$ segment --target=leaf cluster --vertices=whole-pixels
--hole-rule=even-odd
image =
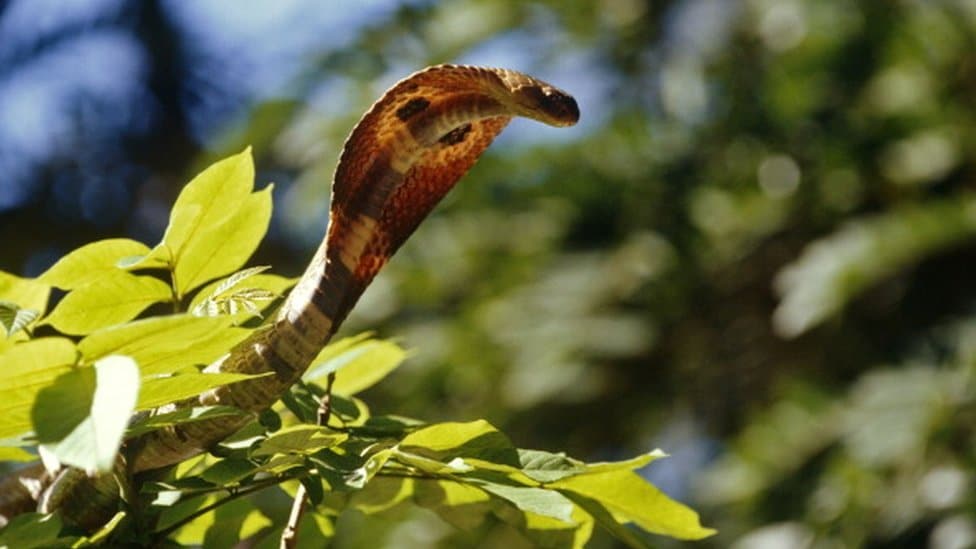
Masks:
[[[463,528],[475,527],[490,517],[511,525],[538,546],[582,547],[598,524],[630,546],[647,546],[646,532],[692,540],[711,535],[694,512],[664,495],[634,472],[664,455],[658,451],[621,462],[587,464],[561,454],[515,448],[508,438],[485,421],[431,424],[395,415],[374,416],[356,394],[378,383],[408,356],[398,344],[365,334],[336,341],[322,350],[303,378],[273,408],[255,416],[240,431],[207,453],[182,462],[164,477],[138,481],[122,510],[99,532],[86,537],[51,515],[21,515],[0,531],[0,544],[28,546],[174,542],[226,546],[244,539],[274,544],[284,523],[247,495],[271,489],[292,496],[301,484],[315,512],[308,515],[299,532],[305,541],[325,541],[332,537],[337,519],[348,510],[377,515],[410,504],[434,511],[448,523]],[[34,280],[0,273],[0,317],[7,334],[0,342],[0,458],[17,461],[32,460],[36,447],[48,464],[64,464],[93,474],[111,472],[124,440],[167,427],[246,412],[227,406],[193,407],[190,399],[204,391],[257,376],[202,371],[252,333],[293,280],[265,273],[267,267],[242,268],[266,231],[271,209],[271,187],[253,191],[254,170],[249,149],[208,168],[190,182],[176,201],[164,239],[153,248],[125,238],[99,241],[74,250]],[[320,426],[319,411],[327,391],[318,383],[332,376],[329,423]],[[52,308],[49,304],[54,289],[66,292]]]

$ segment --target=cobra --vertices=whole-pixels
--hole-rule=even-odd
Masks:
[[[216,389],[177,406],[228,405],[254,412],[269,408],[302,374],[324,345],[328,342],[377,273],[442,198],[469,169],[514,116],[522,116],[554,126],[571,126],[579,120],[578,104],[570,95],[544,82],[514,70],[439,64],[416,73],[395,84],[371,107],[353,129],[341,153],[333,181],[329,226],[325,238],[299,281],[282,306],[274,321],[239,344],[222,360],[207,367],[211,371],[271,375]],[[0,481],[0,516],[7,518],[36,507],[41,512],[60,510],[63,516],[88,529],[95,529],[112,516],[131,476],[172,465],[206,450],[241,427],[248,420],[230,416],[165,428],[128,441],[123,447],[116,472],[89,479],[83,471],[67,468],[48,479],[42,466],[32,466]]]

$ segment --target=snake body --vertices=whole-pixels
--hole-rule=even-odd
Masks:
[[[341,153],[333,181],[329,229],[307,269],[282,306],[274,322],[239,344],[222,360],[206,368],[214,371],[271,375],[215,389],[184,405],[229,405],[250,411],[261,411],[275,402],[301,375],[338,328],[376,274],[441,199],[467,171],[514,116],[522,116],[555,126],[570,126],[580,117],[574,98],[544,82],[513,70],[439,64],[416,73],[395,84],[369,109],[350,134]],[[224,417],[163,428],[129,441],[123,451],[129,474],[166,467],[206,450],[242,426],[248,419]],[[75,477],[53,496],[50,488],[42,500],[41,511],[58,510],[90,529],[111,516],[113,505],[91,506],[93,498],[119,492],[112,474],[88,480],[82,472],[69,469],[60,474]],[[8,511],[0,502],[0,514]]]

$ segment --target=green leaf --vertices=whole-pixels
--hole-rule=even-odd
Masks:
[[[25,279],[0,271],[0,301],[16,304],[17,310],[42,312],[46,310],[50,290],[50,286],[29,279]],[[28,335],[24,332],[9,329],[13,325],[13,321],[7,321],[3,324],[8,327],[8,337],[0,339],[0,354],[19,341],[28,340]]]
[[[206,304],[209,302],[215,302],[221,298],[226,297],[225,294],[239,285],[246,280],[249,280],[247,287],[255,287],[255,276],[269,269],[269,266],[258,266],[241,270],[222,280],[212,282],[200,290],[196,295],[191,303],[190,308],[194,315],[202,316],[202,311],[206,311]],[[265,276],[288,280],[283,277],[277,277],[274,275],[267,275]]]
[[[521,472],[537,482],[550,482],[585,472],[586,468],[584,463],[569,457],[562,453],[552,453],[543,451],[518,449],[518,452]]]
[[[483,522],[486,515],[492,511],[491,500],[490,496],[482,490],[473,486],[452,481],[421,479],[413,479],[414,493],[414,500],[418,505],[431,509],[447,522],[460,530],[469,531],[479,527]]]
[[[126,256],[117,261],[116,266],[121,269],[129,271],[148,269],[160,269],[171,271],[173,261],[170,249],[159,243],[145,254]]]
[[[128,256],[148,254],[149,249],[145,244],[129,239],[120,238],[97,241],[83,246],[69,253],[38,277],[38,281],[66,290],[71,290],[99,281],[106,276],[111,276],[120,271],[119,260]]]
[[[585,474],[627,470],[635,470],[643,467],[658,459],[663,458],[668,456],[660,449],[656,449],[652,451],[627,460],[615,462],[601,462],[586,464],[585,469]]]
[[[364,468],[370,458],[354,451],[350,451],[350,448],[343,447],[335,450],[328,448],[307,456],[308,460],[316,466],[318,474],[327,482],[333,491],[358,491],[364,487],[367,477]]]
[[[599,501],[578,494],[570,493],[564,494],[580,508],[587,513],[617,540],[635,549],[651,549],[655,547],[649,535],[644,533],[629,525],[618,521]]]
[[[107,274],[95,282],[79,287],[68,293],[49,316],[44,321],[64,333],[76,335],[90,333],[98,329],[130,320],[152,304],[172,300],[171,287],[157,279],[149,276],[135,276],[122,270],[109,275]]]
[[[591,537],[595,520],[578,505],[572,505],[572,511],[568,522],[530,512],[523,512],[514,507],[506,505],[496,505],[493,509],[494,514],[517,529],[537,547],[582,549]]]
[[[37,456],[19,447],[14,447],[0,446],[0,461],[13,462],[25,462],[37,460]]]
[[[30,412],[38,391],[51,383],[59,376],[71,370],[77,359],[77,352],[73,343],[65,338],[46,337],[20,343],[8,349],[0,355],[0,437],[16,436],[31,430],[32,426]]]
[[[207,513],[204,523],[209,523],[202,541],[204,548],[224,548],[241,546],[240,542],[271,525],[272,521],[265,516],[260,509],[255,509],[253,503],[243,499],[239,499],[219,506],[211,513]]]
[[[272,521],[262,513],[261,509],[250,509],[245,513],[238,530],[239,538],[244,540],[273,525]],[[241,516],[240,514],[235,514],[231,516],[234,518]]]
[[[385,476],[374,477],[362,490],[350,494],[349,506],[363,513],[370,514],[379,513],[393,508],[407,500],[413,496],[413,479],[401,477]]]
[[[219,225],[234,214],[249,195],[253,187],[254,169],[250,147],[240,153],[214,163],[191,180],[180,193],[171,211],[170,221],[161,243],[173,252],[175,261],[179,260],[187,243],[197,238],[196,234],[208,227]]]
[[[259,274],[265,267],[257,267],[240,271],[223,280],[215,281],[204,287],[196,294],[189,308],[195,316],[213,316],[235,313],[234,309],[238,310],[253,306],[258,309],[266,308],[274,299],[284,295],[297,282],[297,278],[288,278],[271,274]]]
[[[329,361],[352,349],[359,344],[370,340],[373,336],[373,332],[365,332],[352,336],[343,338],[332,342],[325,346],[322,350],[312,362],[303,378],[308,381],[323,377],[330,372],[327,371],[318,372],[314,364],[324,364]]]
[[[50,286],[46,284],[33,280],[21,278],[0,270],[0,300],[16,303],[20,308],[41,311],[45,311],[50,291]]]
[[[267,229],[271,213],[271,186],[253,194],[254,168],[250,148],[241,153],[214,163],[193,179],[181,192],[172,209],[169,223],[161,243],[142,261],[146,266],[166,260],[174,274],[176,292],[181,297],[208,281],[239,269],[256,248]]]
[[[380,471],[394,454],[394,450],[390,448],[385,448],[370,455],[364,464],[359,468],[354,471],[354,476],[360,479],[361,487],[364,487],[374,479],[376,474]]]
[[[573,509],[573,503],[557,491],[532,487],[512,486],[490,482],[477,482],[478,487],[513,504],[521,510],[556,519],[565,523],[572,523],[571,517]]]
[[[483,419],[468,423],[447,422],[426,427],[409,434],[401,440],[400,447],[407,448],[427,456],[446,460],[452,457],[480,458],[492,462],[518,467],[518,454],[507,437]]]
[[[26,513],[15,516],[0,532],[0,548],[30,549],[56,546],[56,541],[63,525],[59,516],[55,514],[48,515],[37,513]]]
[[[253,463],[244,459],[228,458],[219,461],[209,467],[200,474],[200,478],[215,485],[225,487],[238,484],[243,479],[255,473],[259,468]]]
[[[697,513],[670,498],[634,472],[627,470],[610,470],[608,471],[570,477],[548,484],[547,487],[558,490],[574,501],[573,495],[579,495],[594,501],[606,509],[617,523],[631,522],[647,531],[681,539],[700,539],[713,535],[716,531],[701,527]]]
[[[322,449],[332,447],[342,442],[348,438],[348,434],[333,431],[321,426],[311,425],[297,425],[290,427],[284,428],[266,438],[251,452],[251,456],[255,457],[272,455],[277,453],[310,454]]]
[[[419,470],[433,475],[454,474],[463,473],[472,471],[473,467],[460,458],[453,459],[446,463],[438,460],[407,452],[398,449],[394,454],[397,461],[404,464]]]
[[[189,315],[173,315],[138,320],[130,323],[103,328],[90,334],[77,345],[87,362],[111,354],[122,354],[131,357],[139,363],[143,376],[171,373],[191,365],[210,364],[223,355],[249,334],[249,330],[233,327],[233,318],[226,317],[212,318],[202,318]]]
[[[257,248],[266,232],[271,218],[273,185],[269,185],[263,189],[247,196],[236,212],[218,224],[201,226],[176,256],[175,270],[177,289],[183,295],[215,278],[229,274],[241,268]]]
[[[380,476],[371,479],[364,489],[350,494],[349,506],[367,514],[379,513],[390,509],[409,499],[413,494],[413,479],[400,477]]]
[[[110,356],[99,361],[92,367],[77,368],[57,378],[54,383],[39,392],[32,411],[35,432],[43,447],[54,454],[61,462],[89,471],[108,471],[112,469],[129,419],[133,411],[139,390],[139,373],[137,365],[130,357]]]
[[[5,330],[8,338],[27,327],[31,323],[39,317],[40,312],[30,309],[24,309],[15,303],[7,301],[0,301],[0,324]]]
[[[214,503],[223,496],[213,493],[188,498],[166,507],[160,512],[157,529],[166,529],[189,518],[196,511]],[[181,527],[171,539],[182,545],[201,545],[207,531],[216,521],[215,513],[210,511],[195,518]],[[232,505],[234,501],[227,504]]]
[[[242,381],[264,377],[272,374],[264,373],[255,375],[231,373],[190,373],[161,378],[155,378],[144,380],[143,385],[136,408],[138,410],[150,409],[198,395],[204,392],[214,388]]]
[[[303,379],[313,380],[341,370],[337,375],[333,388],[333,392],[347,396],[355,394],[374,385],[399,366],[407,356],[407,352],[394,342],[381,340],[358,340],[338,354],[332,349],[327,348],[321,352],[307,372]],[[322,360],[323,355],[329,358]]]
[[[310,505],[314,507],[319,505],[324,498],[325,491],[320,477],[311,475],[307,475],[300,478],[299,480],[305,488],[306,496]]]

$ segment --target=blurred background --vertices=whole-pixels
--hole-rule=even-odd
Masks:
[[[365,396],[375,413],[399,413],[432,421],[486,418],[510,434],[519,446],[564,451],[584,460],[619,459],[659,447],[673,455],[643,472],[664,491],[698,509],[719,534],[698,547],[768,548],[923,547],[954,549],[976,546],[976,7],[976,0],[679,0],[363,2],[168,0],[7,0],[0,7],[0,269],[32,277],[75,246],[104,237],[129,236],[153,244],[161,237],[172,201],[192,174],[217,158],[254,145],[261,185],[276,182],[272,232],[253,261],[290,275],[299,274],[326,227],[330,178],[343,138],[372,101],[393,82],[431,63],[456,62],[503,66],[529,72],[577,95],[584,118],[569,131],[516,121],[422,227],[371,287],[343,332],[372,329],[415,350],[408,364]],[[458,533],[423,510],[379,519],[351,516],[341,521],[337,546],[520,546],[500,524]],[[600,535],[593,547],[614,546]]]

